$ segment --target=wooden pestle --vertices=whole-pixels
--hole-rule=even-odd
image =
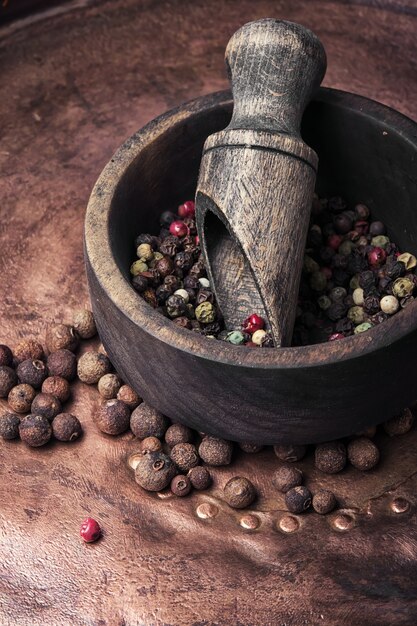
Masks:
[[[264,19],[244,25],[231,37],[226,50],[226,62],[231,80],[234,99],[233,117],[227,128],[208,137],[204,145],[196,196],[196,223],[209,277],[228,329],[238,329],[245,318],[253,312],[265,318],[267,327],[271,332],[276,346],[289,346],[293,330],[305,243],[318,162],[317,154],[301,140],[300,123],[305,108],[323,78],[326,68],[326,56],[322,44],[312,32],[298,24],[272,19]]]

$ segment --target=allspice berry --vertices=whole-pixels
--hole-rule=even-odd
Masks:
[[[210,436],[205,436],[198,449],[198,453],[202,460],[209,465],[216,466],[229,465],[232,459],[233,443],[222,439]]]
[[[7,397],[10,391],[18,382],[17,373],[10,367],[5,365],[0,367],[0,398]]]
[[[50,394],[44,393],[40,393],[34,397],[31,407],[31,413],[35,415],[41,415],[47,418],[51,422],[54,418],[54,417],[60,413],[62,409],[60,401],[54,396]]]
[[[333,474],[342,471],[346,464],[346,446],[341,442],[335,441],[317,445],[315,452],[315,464],[317,468],[324,473]]]
[[[42,360],[44,357],[44,352],[43,347],[38,341],[31,339],[22,339],[17,345],[14,350],[14,354],[17,364],[28,359],[35,360]]]
[[[19,437],[19,431],[20,419],[18,415],[11,413],[6,413],[0,416],[0,436],[5,440],[11,440],[15,439]]]
[[[142,398],[127,384],[121,386],[117,394],[117,399],[118,399],[126,403],[129,407],[132,412],[142,402]]]
[[[224,490],[224,497],[226,501],[232,508],[241,509],[248,507],[253,503],[257,495],[254,485],[245,477],[232,477],[226,484]]]
[[[347,448],[348,461],[356,468],[360,470],[365,471],[372,469],[378,463],[380,456],[379,450],[375,444],[368,438],[364,437],[360,437],[349,442]]]
[[[390,436],[401,435],[407,433],[411,428],[414,422],[414,417],[410,409],[406,407],[399,415],[395,416],[383,424],[384,431]]]
[[[20,423],[19,430],[20,438],[28,445],[32,447],[38,447],[47,443],[50,439],[52,435],[52,429],[48,420],[44,416],[30,414],[22,418]]]
[[[52,431],[55,438],[60,441],[65,442],[70,442],[74,441],[80,437],[82,433],[82,427],[80,422],[77,417],[69,413],[60,413],[52,420]]]
[[[147,437],[141,441],[141,444],[140,449],[142,453],[145,453],[162,451],[162,444],[161,440],[156,437],[152,436],[148,437]]]
[[[323,515],[329,513],[335,509],[337,505],[337,501],[335,495],[331,491],[324,489],[317,491],[313,496],[312,505],[314,510],[319,514]]]
[[[263,445],[254,444],[245,442],[240,442],[238,445],[240,449],[246,453],[252,454],[260,452],[264,447]]]
[[[182,475],[176,475],[172,480],[170,486],[172,493],[177,496],[182,497],[188,495],[190,492],[192,487],[191,482],[188,476]]]
[[[129,428],[130,416],[130,411],[127,405],[121,401],[116,399],[106,400],[97,410],[93,418],[100,431],[110,435],[118,435],[124,432]]]
[[[272,483],[275,488],[280,492],[285,493],[291,489],[302,484],[303,479],[303,475],[301,470],[290,465],[283,465],[277,469],[274,473],[272,477]]]
[[[110,372],[111,366],[109,359],[104,355],[98,352],[88,351],[79,358],[77,366],[77,373],[80,380],[87,384],[97,384],[101,377]]]
[[[72,351],[65,349],[60,349],[50,354],[47,358],[47,366],[50,376],[59,376],[71,382],[75,377],[77,372],[77,359]]]
[[[165,440],[169,447],[172,448],[178,444],[183,443],[191,443],[193,439],[193,431],[188,427],[180,423],[176,423],[169,426],[165,434]]]
[[[56,397],[61,403],[65,403],[69,399],[70,395],[70,386],[68,381],[64,378],[60,376],[50,376],[46,378],[42,385],[41,391],[46,394],[50,394]]]
[[[72,351],[75,351],[78,346],[79,340],[78,336],[73,327],[63,324],[52,324],[47,328],[46,335],[46,347],[49,352],[54,352],[58,350],[65,349]]]
[[[161,413],[152,407],[145,403],[141,403],[132,413],[130,420],[130,428],[135,436],[141,439],[152,436],[159,438],[163,437],[169,425],[169,420]]]
[[[198,453],[196,448],[193,444],[189,443],[178,443],[171,449],[170,456],[173,461],[181,471],[187,471],[199,464],[199,458]]]
[[[289,490],[285,495],[285,502],[287,507],[290,512],[295,513],[301,513],[305,511],[310,507],[312,500],[312,495],[308,488],[304,486],[298,486]]]
[[[205,490],[210,486],[212,482],[212,478],[210,473],[206,467],[200,466],[199,465],[189,469],[188,476],[193,487],[198,490]]]
[[[27,359],[19,364],[16,371],[20,382],[30,385],[35,389],[39,389],[48,375],[48,371],[43,361]]]
[[[307,448],[303,445],[276,445],[273,447],[275,455],[282,461],[287,462],[296,462],[300,460],[305,456]]]
[[[116,374],[109,373],[101,377],[98,382],[98,390],[101,396],[106,399],[116,398],[119,390],[121,386],[121,382],[119,378]]]
[[[28,413],[30,410],[32,402],[36,395],[35,389],[31,386],[27,384],[19,384],[14,387],[10,390],[8,397],[8,403],[10,408],[17,413]]]
[[[73,327],[79,336],[83,339],[87,339],[91,338],[96,335],[97,331],[93,314],[92,312],[86,309],[79,309],[74,312],[73,317]]]
[[[148,491],[159,491],[167,487],[171,482],[177,471],[176,467],[171,459],[162,452],[151,452],[140,457],[136,460],[135,477],[136,482],[143,488]]]
[[[0,345],[0,366],[6,366],[11,367],[13,364],[13,354],[11,350],[7,345],[1,344]]]

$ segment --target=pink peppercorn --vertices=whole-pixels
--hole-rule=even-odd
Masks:
[[[186,224],[180,220],[176,220],[170,224],[169,230],[172,235],[179,237],[183,237],[189,234],[189,230]]]
[[[243,321],[242,327],[245,333],[253,334],[257,330],[263,329],[265,324],[263,318],[256,314],[252,314],[247,318]]]
[[[337,234],[333,234],[328,237],[327,244],[327,246],[331,248],[336,251],[337,251],[339,247],[343,240],[342,236]]]
[[[345,338],[343,337],[345,336],[341,333],[335,333],[331,335],[330,336],[328,340],[329,342],[332,341],[333,341]]]
[[[385,250],[379,247],[374,247],[368,254],[368,262],[370,266],[375,268],[380,266],[384,263],[386,258],[386,254]]]
[[[194,201],[190,200],[188,200],[179,206],[178,210],[178,214],[182,219],[187,218],[191,217],[191,218],[195,216],[195,205]]]
[[[86,518],[83,522],[80,529],[80,535],[85,542],[89,543],[94,542],[100,538],[101,534],[101,528],[97,521],[92,518]]]

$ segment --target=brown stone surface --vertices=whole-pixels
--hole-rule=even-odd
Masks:
[[[324,480],[312,471],[310,459],[304,462],[310,488],[333,487],[344,510],[325,518],[312,514],[298,517],[285,515],[282,496],[274,493],[267,480],[276,460],[270,452],[239,459],[232,469],[217,469],[214,490],[179,500],[146,495],[137,488],[124,460],[138,446],[129,434],[114,439],[97,433],[91,419],[98,392],[79,384],[71,410],[82,420],[86,435],[73,446],[56,443],[31,451],[18,441],[0,444],[0,625],[100,625],[219,624],[308,626],[317,624],[406,625],[416,622],[416,431],[388,445],[382,437],[383,461],[379,469],[365,476],[353,470]],[[37,19],[9,23],[0,30],[0,170],[2,174],[0,220],[0,342],[15,345],[20,337],[42,332],[50,319],[69,321],[71,308],[88,301],[83,267],[82,234],[84,209],[95,178],[118,145],[145,122],[182,101],[226,87],[222,52],[231,33],[245,21],[271,15],[303,22],[321,37],[329,54],[326,85],[354,91],[386,103],[417,119],[417,27],[415,2],[355,2],[244,0],[214,2],[114,0],[90,2],[74,1]],[[251,476],[263,495],[253,509],[255,517],[238,524],[244,513],[232,512],[220,499],[220,489],[233,473]],[[80,521],[90,514],[102,523],[105,537],[96,545],[84,546],[78,536]]]

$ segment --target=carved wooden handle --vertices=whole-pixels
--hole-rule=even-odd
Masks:
[[[211,281],[228,328],[238,328],[245,317],[254,312],[264,316],[277,346],[288,345],[292,335],[305,241],[318,160],[316,154],[300,138],[300,123],[304,109],[325,73],[326,57],[323,47],[315,35],[300,25],[271,19],[264,19],[245,25],[233,35],[226,49],[226,59],[231,79],[234,98],[234,110],[230,124],[226,129],[209,137],[204,146],[196,197],[196,220],[202,248]]]

